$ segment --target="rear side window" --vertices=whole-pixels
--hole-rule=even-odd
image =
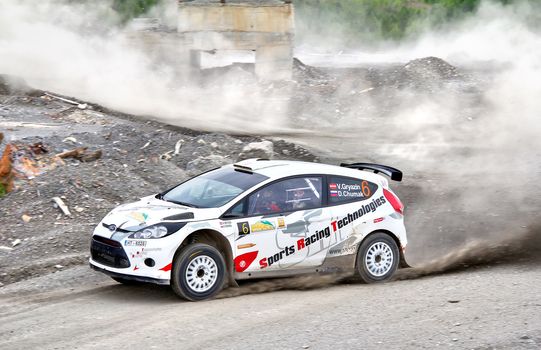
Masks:
[[[378,187],[377,185],[369,181],[360,179],[338,176],[329,176],[328,187],[328,196],[330,204],[334,204],[365,200],[371,197],[376,191]]]

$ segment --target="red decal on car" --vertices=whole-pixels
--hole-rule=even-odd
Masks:
[[[237,256],[234,260],[235,269],[237,272],[241,272],[245,271],[256,258],[258,254],[258,251],[253,251],[255,252],[250,252]]]
[[[337,187],[336,183],[331,183],[330,185],[329,183],[329,188],[332,190],[336,190],[337,188]]]
[[[169,264],[160,269],[160,270],[165,271],[170,271],[172,267],[172,263],[169,263]]]

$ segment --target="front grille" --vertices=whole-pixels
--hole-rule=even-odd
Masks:
[[[91,255],[93,260],[107,266],[118,268],[126,268],[130,266],[130,263],[128,258],[120,243],[116,241],[108,239],[104,237],[98,236],[93,236],[91,243]]]

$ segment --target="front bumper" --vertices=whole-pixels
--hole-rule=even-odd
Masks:
[[[151,278],[149,277],[130,275],[109,271],[103,268],[97,267],[99,266],[94,265],[90,262],[89,264],[91,268],[95,270],[103,273],[112,277],[122,278],[123,279],[136,281],[140,282],[151,283],[162,285],[169,285],[171,280],[165,279]]]
[[[168,284],[171,276],[172,260],[173,255],[176,249],[174,237],[155,240],[136,240],[121,238],[110,238],[106,237],[105,229],[99,225],[91,239],[90,250],[91,256],[88,262],[99,271],[104,272],[115,277],[145,281],[162,284]]]
[[[120,242],[115,241],[104,237],[98,236],[93,236],[91,242],[90,250],[92,259],[97,262],[101,264],[109,267],[118,268],[127,268],[131,265],[128,257]]]

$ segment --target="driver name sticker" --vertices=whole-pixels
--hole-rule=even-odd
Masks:
[[[329,194],[331,197],[352,198],[367,198],[372,195],[372,191],[367,181],[363,180],[362,182],[358,183],[329,183]]]

